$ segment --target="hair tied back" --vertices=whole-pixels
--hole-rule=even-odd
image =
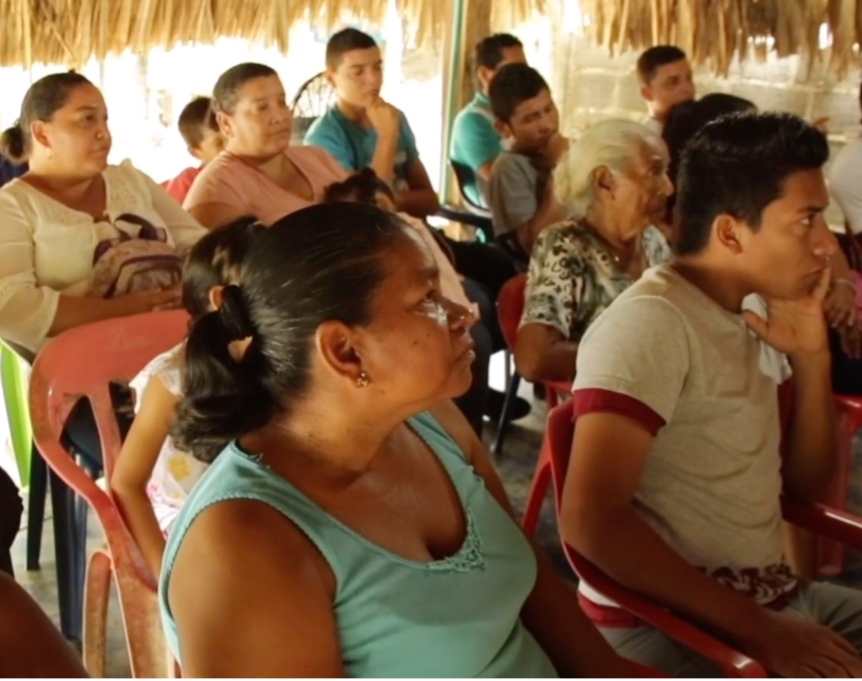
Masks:
[[[226,333],[227,340],[231,342],[244,339],[254,335],[254,330],[250,321],[241,290],[238,285],[232,284],[222,288],[222,303],[219,309],[219,316]]]

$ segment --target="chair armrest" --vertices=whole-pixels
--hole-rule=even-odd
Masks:
[[[801,528],[856,549],[862,550],[862,519],[849,513],[821,504],[795,502],[782,496],[782,512],[785,520]]]
[[[484,232],[493,236],[493,230],[491,218],[476,214],[466,210],[450,205],[442,205],[436,216],[452,221],[470,225]]]
[[[762,665],[723,642],[698,629],[693,625],[665,609],[632,592],[610,578],[592,563],[569,547],[565,546],[567,558],[580,577],[586,581],[603,595],[615,602],[628,612],[671,637],[717,665],[725,675],[735,677],[768,677]]]

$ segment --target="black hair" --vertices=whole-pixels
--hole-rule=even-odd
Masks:
[[[757,110],[753,102],[736,96],[722,93],[711,93],[698,100],[691,100],[674,105],[669,112],[662,131],[662,136],[668,148],[670,159],[668,175],[675,188],[678,180],[679,167],[683,151],[688,143],[701,128],[724,115]],[[676,200],[675,194],[668,198],[666,220],[671,223]]]
[[[214,87],[211,105],[214,111],[224,113],[229,115],[233,114],[238,98],[239,91],[247,82],[259,78],[277,76],[277,72],[267,65],[256,63],[241,63],[225,71],[218,79]]]
[[[495,70],[503,59],[503,50],[507,48],[523,48],[523,43],[516,37],[510,34],[501,33],[489,36],[478,42],[475,48],[474,57],[474,68],[484,67],[490,69]]]
[[[181,135],[189,148],[194,149],[198,148],[203,141],[206,131],[210,129],[217,131],[218,127],[215,123],[212,108],[212,98],[199,95],[184,107],[178,119],[178,127]]]
[[[514,63],[502,67],[492,78],[489,88],[489,97],[493,114],[498,120],[508,123],[521,103],[537,96],[542,92],[549,89],[547,83],[538,71],[526,64]]]
[[[784,113],[760,113],[751,112],[726,115],[702,128],[687,145],[682,155],[677,188],[677,231],[673,244],[676,255],[691,255],[702,251],[708,243],[714,221],[719,215],[730,214],[755,229],[760,226],[763,211],[771,203],[782,196],[785,180],[794,173],[822,168],[828,159],[829,149],[825,135],[797,116]]]
[[[333,34],[328,40],[326,48],[326,64],[327,68],[334,71],[341,63],[343,55],[354,50],[370,49],[378,46],[375,40],[369,35],[363,32],[353,28],[347,28]]]
[[[329,185],[325,190],[324,201],[328,203],[341,201],[362,203],[370,205],[376,205],[376,196],[381,193],[394,202],[394,195],[388,184],[378,177],[375,171],[369,166],[349,176],[347,180]]]
[[[255,238],[263,232],[265,228],[253,215],[240,218],[209,232],[196,243],[189,253],[185,262],[182,275],[182,304],[194,321],[209,312],[209,295],[212,288],[238,283],[241,265]]]
[[[411,230],[400,218],[372,206],[341,202],[311,206],[286,216],[256,236],[241,266],[240,284],[224,287],[222,308],[194,320],[186,343],[184,389],[172,432],[177,445],[204,461],[212,461],[228,442],[264,427],[280,414],[289,413],[293,403],[303,395],[309,385],[314,333],[321,324],[332,319],[354,327],[370,323],[372,298],[387,274],[383,255]],[[234,340],[251,339],[241,359],[234,359],[228,347]]]
[[[648,86],[656,75],[660,67],[683,60],[687,59],[686,53],[678,47],[669,45],[659,45],[645,50],[640,56],[637,61],[637,72],[642,84]]]
[[[47,75],[33,83],[24,96],[19,119],[14,126],[6,130],[0,138],[0,151],[14,161],[21,161],[31,151],[30,126],[34,121],[50,121],[56,112],[65,105],[72,91],[80,86],[92,84],[86,77],[73,71]]]

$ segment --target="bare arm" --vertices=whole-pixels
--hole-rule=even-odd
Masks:
[[[580,609],[575,591],[567,585],[543,551],[530,541],[538,563],[538,574],[536,584],[522,611],[523,622],[549,657],[561,677],[630,677],[633,672],[628,662],[618,656]],[[512,518],[516,522],[508,497],[483,445],[462,415],[451,402],[445,402],[432,410],[435,417],[461,447],[495,499]]]
[[[181,295],[179,286],[163,291],[149,291],[132,293],[111,299],[106,299],[84,296],[73,296],[61,295],[49,331],[48,336],[55,336],[69,329],[98,321],[148,312],[161,309],[172,309],[179,306]]]
[[[519,372],[523,378],[531,382],[550,381],[573,381],[576,371],[578,343],[567,340],[557,329],[545,324],[535,323],[525,323],[518,331],[515,352],[515,361]]]
[[[165,545],[165,540],[146,490],[162,447],[167,437],[178,398],[170,392],[158,376],[154,376],[148,384],[141,399],[141,407],[123,444],[110,481],[111,491],[127,522],[132,535],[142,552],[154,576],[160,574]]]
[[[782,472],[785,492],[797,500],[809,502],[824,502],[836,470],[838,450],[837,435],[837,423],[831,386],[830,357],[828,350],[822,354],[790,356],[795,379],[795,396],[789,439]]]
[[[398,142],[397,133],[393,136],[379,136],[371,162],[371,167],[382,180],[391,186],[394,179],[394,168]]]
[[[0,677],[9,678],[84,678],[88,676],[74,650],[32,598],[8,575],[0,572]]]
[[[423,163],[418,159],[409,164],[407,171],[407,183],[410,190],[396,194],[396,204],[398,209],[416,217],[423,218],[437,213],[440,208],[439,198],[433,188]]]
[[[560,521],[563,537],[569,544],[620,583],[685,615],[716,632],[727,636],[744,638],[758,619],[760,608],[749,599],[719,584],[690,565],[674,551],[635,513],[632,504],[653,439],[641,425],[626,417],[610,413],[593,413],[579,417],[572,448],[573,453],[565,483]]]
[[[170,608],[176,622],[181,649],[184,676],[241,678],[262,677],[344,677],[344,672],[333,609],[335,579],[323,557],[301,531],[276,510],[255,500],[230,500],[211,506],[196,519],[184,540],[173,567],[168,590]]]

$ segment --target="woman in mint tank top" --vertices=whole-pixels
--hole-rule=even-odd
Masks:
[[[442,296],[432,255],[413,231],[397,217],[370,206],[337,203],[312,207],[290,214],[259,236],[243,264],[239,286],[228,286],[213,295],[220,309],[194,322],[186,346],[185,396],[179,407],[173,433],[177,443],[211,465],[188,499],[167,544],[159,593],[165,632],[186,676],[528,677],[630,675],[632,671],[582,615],[573,592],[517,527],[500,482],[472,429],[449,400],[465,391],[470,383],[472,313]]]

